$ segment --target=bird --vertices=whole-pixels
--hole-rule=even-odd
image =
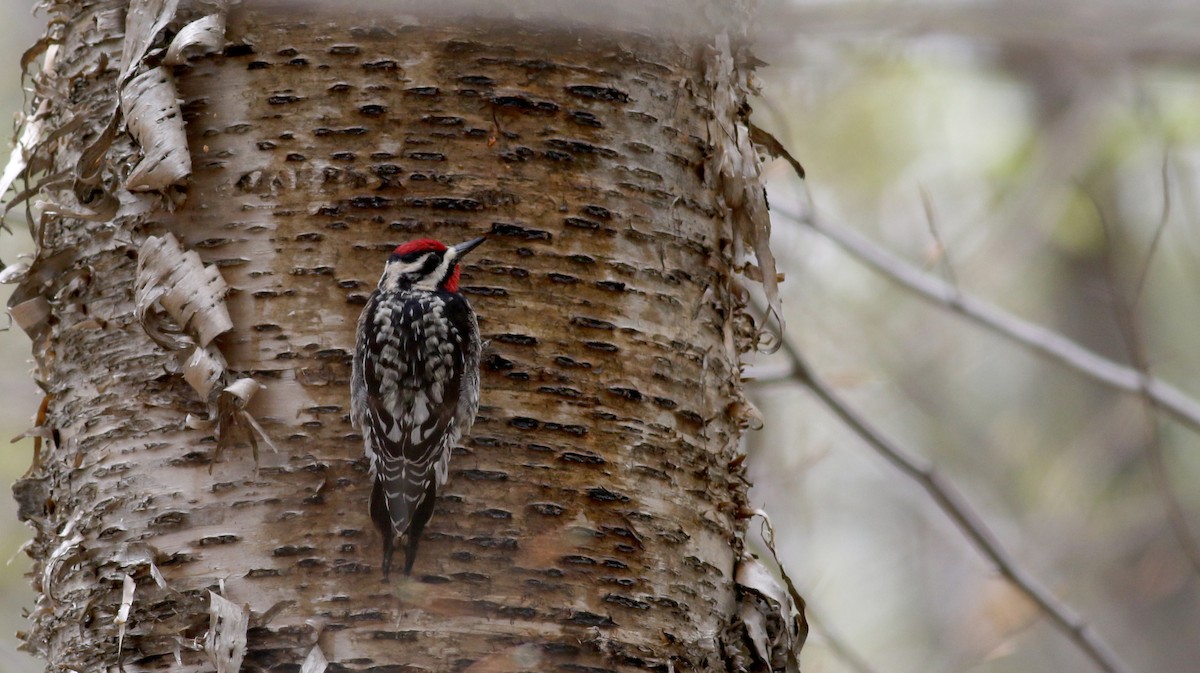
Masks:
[[[460,289],[460,260],[486,240],[486,236],[450,246],[428,237],[399,244],[389,255],[378,283],[358,319],[351,380],[351,422],[361,432],[372,481],[368,512],[383,541],[382,574],[388,579],[397,540],[406,536],[404,574],[410,576],[421,535],[433,513],[437,490],[447,482],[450,457],[458,441],[469,432],[479,406],[481,342],[476,315]]]

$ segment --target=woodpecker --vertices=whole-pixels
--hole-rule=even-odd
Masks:
[[[465,297],[459,291],[459,260],[486,240],[482,237],[449,247],[434,239],[414,240],[398,246],[389,256],[376,289],[372,292],[358,320],[351,384],[351,419],[361,432],[373,482],[369,505],[370,518],[383,537],[382,575],[387,579],[397,538],[406,536],[404,573],[410,575],[421,533],[432,514],[436,492],[447,481],[449,459],[458,440],[469,431],[478,408],[481,343],[476,317]]]

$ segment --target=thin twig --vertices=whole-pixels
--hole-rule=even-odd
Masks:
[[[1133,300],[1127,303],[1120,293],[1113,242],[1114,233],[1101,205],[1091,192],[1081,188],[1095,210],[1105,237],[1103,271],[1110,290],[1115,321],[1132,362],[1145,381],[1151,379],[1150,366],[1137,320],[1137,308],[1144,284],[1168,218],[1169,208],[1165,169],[1164,173],[1164,203],[1163,214],[1140,272]],[[1168,523],[1176,540],[1195,573],[1200,574],[1200,545],[1193,534],[1184,509],[1175,493],[1164,459],[1159,428],[1158,405],[1143,390],[1141,395],[1146,411],[1146,419],[1149,436],[1145,444],[1145,451],[1155,488],[1162,501]]]
[[[921,185],[919,192],[928,228],[937,248],[937,260],[942,268],[945,281],[958,292],[959,286],[955,272],[949,256],[949,252],[940,235],[933,209],[932,201],[926,189]]]
[[[793,384],[794,380],[790,368],[779,366],[748,366],[743,370],[742,381],[745,385],[760,386],[773,385],[783,383]]]
[[[811,369],[803,358],[797,345],[785,335],[780,335],[781,348],[791,359],[797,379],[817,396],[822,403],[880,455],[920,485],[982,554],[991,561],[999,572],[1039,607],[1041,612],[1102,670],[1108,673],[1125,673],[1129,670],[1109,647],[1075,611],[1045,588],[1007,553],[981,518],[952,484],[942,478],[928,461],[910,453],[878,431],[864,418],[848,407]]]
[[[1136,284],[1134,291],[1131,309],[1135,314],[1140,303],[1153,258],[1158,250],[1164,232],[1170,217],[1171,207],[1169,180],[1169,149],[1164,148],[1163,157],[1160,172],[1162,184],[1162,208],[1161,215]]]
[[[1127,393],[1144,394],[1169,415],[1196,431],[1200,431],[1200,404],[1172,385],[1154,377],[1145,377],[1135,369],[1116,363],[1086,349],[1064,336],[1046,328],[1013,315],[991,304],[961,292],[956,288],[911,266],[852,230],[830,224],[814,217],[806,218],[775,208],[772,212],[796,223],[808,226],[836,243],[855,258],[925,299],[943,306],[1028,348],[1056,360],[1101,383]]]
[[[1167,520],[1184,555],[1191,563],[1194,573],[1200,574],[1200,544],[1193,533],[1185,512],[1171,484],[1170,475],[1163,456],[1158,418],[1155,413],[1158,409],[1153,400],[1143,397],[1148,410],[1147,419],[1150,435],[1146,446],[1147,458],[1157,490],[1162,498]]]
[[[877,673],[877,669],[873,667],[859,654],[829,628],[814,610],[810,602],[806,609],[807,618],[811,627],[820,634],[825,644],[837,659],[841,660],[849,668],[857,673]]]

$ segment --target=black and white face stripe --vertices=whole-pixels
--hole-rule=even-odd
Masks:
[[[451,248],[443,252],[433,251],[420,251],[390,259],[386,265],[379,283],[380,288],[395,290],[406,287],[434,291],[447,279],[452,272],[457,255],[455,249]]]

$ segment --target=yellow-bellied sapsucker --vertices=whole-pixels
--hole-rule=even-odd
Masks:
[[[397,537],[407,534],[404,574],[410,574],[421,533],[432,514],[437,489],[447,481],[449,459],[456,443],[470,429],[478,408],[481,342],[475,314],[459,290],[459,260],[486,239],[480,238],[449,247],[431,238],[412,241],[399,246],[390,254],[376,290],[371,294],[358,322],[351,383],[351,419],[361,432],[373,479],[369,508],[370,516],[383,537],[382,575],[388,576]]]

